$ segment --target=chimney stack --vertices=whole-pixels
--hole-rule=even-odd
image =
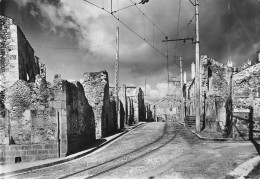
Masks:
[[[195,77],[195,64],[196,63],[192,62],[191,67],[191,79],[194,79]]]

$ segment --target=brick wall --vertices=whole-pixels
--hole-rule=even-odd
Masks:
[[[31,161],[48,159],[53,158],[57,158],[58,156],[58,147],[57,143],[52,143],[54,144],[44,144],[24,145],[0,145],[0,163],[15,163],[16,158],[20,157],[21,158],[21,162],[27,162]]]

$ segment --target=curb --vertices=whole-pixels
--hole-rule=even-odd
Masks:
[[[87,152],[81,153],[79,155],[73,154],[76,156],[70,156],[66,157],[63,159],[53,162],[48,163],[35,166],[10,172],[5,173],[1,173],[0,175],[1,179],[3,177],[7,177],[16,176],[14,175],[25,173],[33,170],[37,170],[42,168],[46,168],[52,166],[67,162],[80,158],[93,152],[108,144],[124,135],[129,132],[142,125],[146,123],[141,123],[139,124],[138,124],[129,130],[127,130],[123,132],[114,138],[99,145],[100,146],[95,147]]]
[[[251,173],[249,172],[253,172],[251,171],[260,164],[260,156],[256,156],[258,157],[255,157],[247,161],[240,165],[224,177],[226,178],[224,179],[244,178],[246,177]]]
[[[233,139],[231,138],[213,138],[203,137],[199,134],[198,134],[194,131],[186,127],[186,128],[200,139],[202,140],[209,141],[233,141]],[[185,126],[185,124],[181,122],[178,123],[182,125]],[[234,142],[236,142],[235,140]],[[241,142],[243,142],[242,140]]]

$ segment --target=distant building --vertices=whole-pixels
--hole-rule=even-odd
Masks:
[[[180,100],[178,100],[173,96],[167,96],[158,101],[153,104],[152,103],[153,116],[155,121],[158,122],[173,121],[177,121],[179,118],[180,104]]]

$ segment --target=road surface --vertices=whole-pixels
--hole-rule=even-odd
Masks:
[[[173,122],[159,123],[148,123],[139,127],[120,138],[113,143],[98,151],[90,155],[65,163],[16,176],[12,178],[139,178],[215,178],[222,178],[238,165],[255,156],[256,152],[251,143],[209,142],[202,141],[180,124]]]

